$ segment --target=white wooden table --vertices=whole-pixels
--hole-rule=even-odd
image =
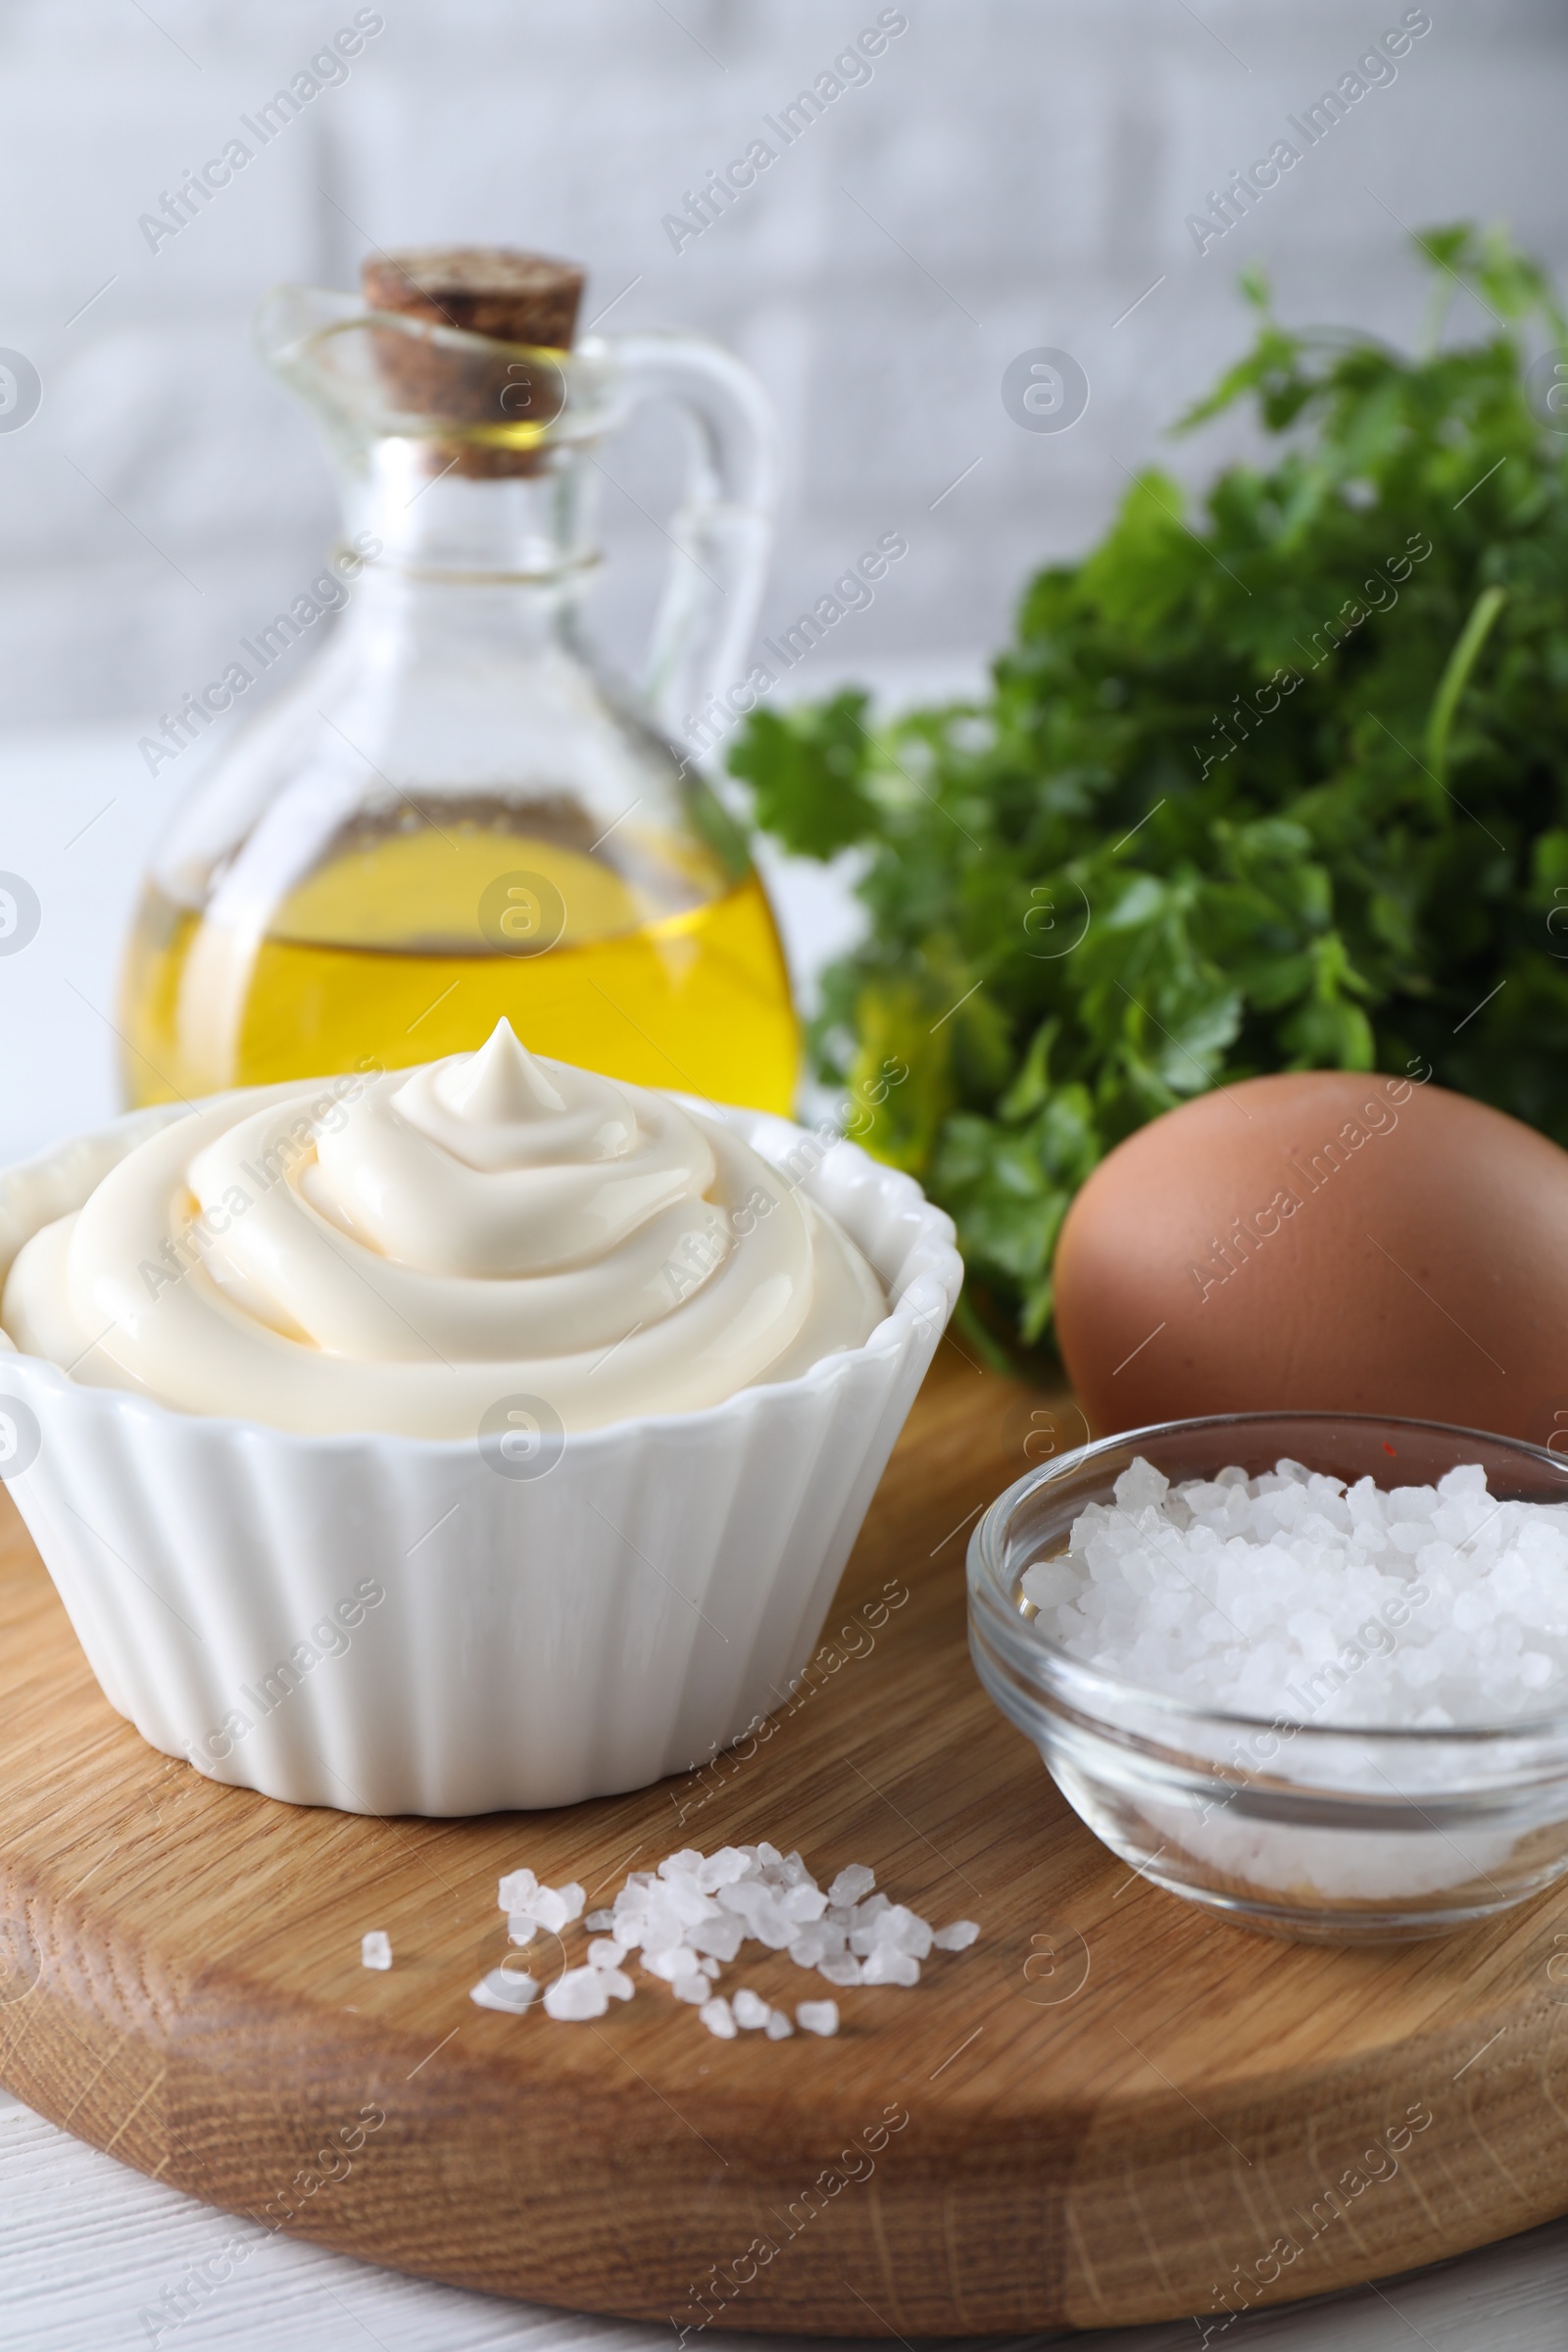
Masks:
[[[169,2291],[233,2232],[236,2224],[79,2144],[0,2092],[0,2352],[291,2352],[379,2345],[386,2352],[490,2352],[491,2347],[620,2347],[626,2352],[665,2352],[670,2331],[511,2304],[412,2280],[258,2230],[259,2256],[205,2298],[187,2297],[181,2324],[168,2325]],[[0,870],[24,874],[43,908],[39,933],[22,953],[0,958],[0,1165],[32,1152],[56,1135],[105,1119],[117,1107],[113,989],[119,950],[142,862],[175,790],[147,780],[130,727],[0,739]],[[1422,2342],[1436,2352],[1564,2352],[1568,2344],[1568,2220],[1447,2265],[1310,2306],[1249,2318],[1207,2340],[1260,2352],[1407,2352]],[[803,973],[848,935],[847,908],[831,880],[808,868],[772,875],[794,964]],[[1187,2322],[1098,2336],[1099,2352],[1172,2352],[1202,2345],[1202,2327]],[[764,2339],[724,2337],[712,2344],[738,2348]],[[163,2324],[143,2317],[163,2305]]]

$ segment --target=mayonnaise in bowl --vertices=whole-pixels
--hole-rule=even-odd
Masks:
[[[499,1394],[541,1397],[569,1433],[655,1413],[694,1412],[862,1345],[889,1310],[880,1281],[839,1223],[727,1126],[656,1093],[528,1054],[504,1019],[480,1052],[320,1091],[293,1084],[225,1095],[143,1139],[99,1182],[80,1208],[42,1227],[18,1251],[0,1301],[0,1325],[19,1351],[51,1359],[79,1383],[134,1391],[189,1414],[230,1416],[301,1433],[381,1431],[427,1439],[471,1438]]]

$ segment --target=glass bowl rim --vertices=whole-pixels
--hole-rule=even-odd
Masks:
[[[1044,1696],[1054,1682],[1079,1697],[1086,1715],[1101,1716],[1119,1699],[1175,1720],[1244,1732],[1289,1732],[1296,1738],[1482,1746],[1504,1740],[1568,1740],[1568,1703],[1547,1715],[1445,1727],[1312,1722],[1278,1711],[1265,1717],[1213,1707],[1086,1663],[1046,1635],[1030,1632],[1004,1581],[1000,1552],[1004,1532],[1027,1497],[1113,1449],[1203,1431],[1241,1430],[1257,1423],[1364,1424],[1478,1441],[1549,1466],[1568,1483],[1568,1465],[1546,1449],[1519,1438],[1413,1417],[1359,1412],[1285,1409],[1206,1415],[1152,1424],[1094,1439],[1026,1473],[1000,1494],[981,1515],[970,1538],[966,1559],[969,1612],[1002,1641],[1008,1662]]]

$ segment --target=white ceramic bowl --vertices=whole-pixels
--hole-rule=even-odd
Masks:
[[[775,1165],[791,1158],[808,1195],[839,1218],[889,1289],[890,1312],[863,1347],[699,1412],[640,1418],[565,1439],[561,1451],[508,1463],[491,1446],[374,1434],[312,1437],[230,1419],[192,1417],[120,1391],[79,1386],[43,1359],[0,1352],[0,1465],[107,1698],[157,1749],[185,1756],[211,1778],[284,1799],[357,1812],[447,1816],[555,1806],[637,1788],[705,1760],[782,1701],[812,1649],[851,1546],[957,1295],[962,1273],[950,1220],[912,1183],[843,1141],[826,1150],[785,1120],[737,1108],[718,1114]],[[0,1274],[37,1227],[80,1204],[107,1169],[177,1109],[135,1113],[0,1177]]]

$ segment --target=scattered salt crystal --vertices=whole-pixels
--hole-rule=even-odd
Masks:
[[[930,1951],[933,1937],[929,1924],[905,1906],[889,1905],[879,1896],[880,1909],[863,1906],[849,1939],[851,1952],[864,1956],[883,1946],[901,1949],[922,1959]]]
[[[686,1940],[694,1950],[725,1964],[736,1957],[745,1938],[745,1924],[739,1917],[729,1915],[694,1924],[688,1931]]]
[[[560,1889],[541,1885],[532,1869],[520,1869],[500,1878],[498,1906],[514,1918],[530,1921],[556,1934],[582,1914],[585,1898],[583,1886],[572,1882]]]
[[[794,1938],[800,1923],[791,1916],[777,1897],[771,1897],[755,1907],[750,1924],[750,1931],[754,1938],[772,1950],[785,1950]]]
[[[544,2007],[551,2018],[564,2022],[587,2022],[606,2014],[611,1996],[607,1982],[608,1972],[587,1967],[566,1970],[544,1993]]]
[[[716,1898],[717,1904],[744,1922],[746,1933],[773,1949],[784,1949],[794,1937],[797,1922],[791,1918],[778,1894],[767,1886],[753,1881],[743,1881],[720,1888]]]
[[[587,1913],[587,1965],[566,1969],[543,1994],[545,2012],[562,2022],[588,2022],[606,2014],[611,2000],[628,2000],[635,1988],[622,1964],[637,1951],[645,1972],[669,1984],[675,1999],[697,2008],[706,2030],[722,2039],[749,2030],[779,2041],[800,2031],[828,2035],[839,2031],[839,2009],[832,1999],[799,2003],[795,2020],[747,1986],[728,1999],[715,1989],[720,1972],[748,1940],[781,1951],[837,1986],[918,1984],[921,1961],[931,1949],[964,1949],[979,1934],[974,1922],[956,1921],[937,1934],[915,1911],[875,1890],[875,1873],[863,1863],[844,1867],[824,1892],[800,1854],[760,1841],[755,1845],[723,1847],[708,1858],[692,1847],[662,1858],[657,1870],[628,1873],[612,1906]],[[526,1945],[543,1930],[558,1936],[585,1912],[584,1888],[574,1882],[559,1888],[542,1885],[532,1871],[520,1869],[500,1879],[500,1895],[513,1942]],[[535,1980],[501,1967],[471,1990],[476,2005],[518,2014],[540,1996]],[[391,1965],[387,1939],[375,1931],[361,1947],[367,1965]],[[1470,1507],[1460,1493],[1451,1507]],[[1226,1508],[1243,1507],[1231,1494]]]
[[[693,1966],[692,1955],[684,1945],[676,1944],[658,1951],[650,1951],[645,1948],[642,1955],[642,1967],[647,1973],[671,1983],[690,1972]]]
[[[861,1964],[860,1983],[867,1985],[888,1984],[911,1986],[919,1982],[921,1964],[911,1954],[891,1943],[878,1943]]]
[[[856,1904],[875,1886],[875,1872],[864,1864],[852,1864],[840,1871],[827,1888],[827,1900],[830,1906],[847,1906]]]
[[[380,1971],[390,1970],[393,1960],[391,1944],[387,1935],[380,1931],[371,1931],[363,1935],[361,1948],[362,1965],[366,1968]]]
[[[957,1951],[967,1948],[975,1942],[980,1931],[977,1923],[967,1920],[958,1920],[936,1932],[933,1937],[934,1948],[944,1951]]]
[[[934,1934],[928,1922],[904,1905],[895,1905],[878,1915],[873,1924],[873,1934],[877,1943],[891,1943],[919,1959],[924,1959],[932,1948]]]
[[[702,1862],[694,1875],[700,1891],[706,1894],[713,1894],[723,1886],[733,1884],[747,1876],[753,1866],[745,1852],[738,1847],[725,1847]]]
[[[684,1925],[718,1917],[719,1904],[701,1891],[689,1873],[661,1886],[650,1900],[651,1915],[666,1914]]]
[[[578,1918],[584,1909],[585,1893],[580,1884],[572,1883],[559,1889],[547,1886],[538,1887],[518,1909],[525,1909],[527,1915],[548,1931],[559,1934],[562,1929]]]
[[[470,1999],[479,2006],[504,2013],[521,2014],[538,1995],[538,1984],[528,1975],[512,1973],[503,1966],[490,1971],[480,1983],[471,1988]]]

